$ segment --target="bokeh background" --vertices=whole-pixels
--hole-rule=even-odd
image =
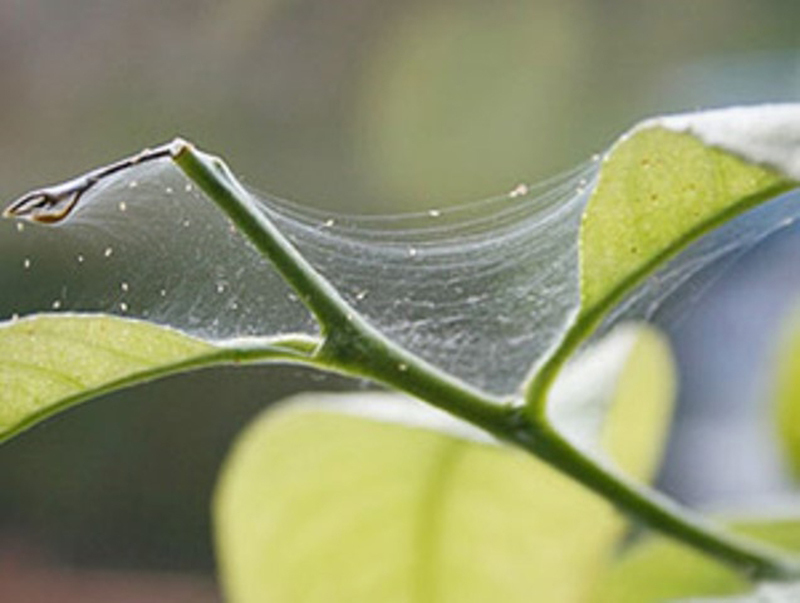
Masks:
[[[179,134],[225,156],[249,185],[331,211],[376,213],[418,209],[483,198],[573,167],[602,149],[638,119],[658,113],[748,102],[797,99],[800,95],[800,4],[791,0],[723,0],[647,2],[632,0],[425,0],[263,0],[195,1],[0,0],[0,198],[9,199],[32,187],[59,180]],[[203,371],[112,395],[49,421],[0,448],[0,600],[25,601],[48,587],[57,595],[37,600],[216,601],[208,511],[215,476],[235,433],[256,413],[284,395],[307,389],[337,389],[353,385],[304,370],[252,369]],[[800,296],[800,233],[788,228],[771,238],[707,288],[707,295],[664,315],[682,363],[683,385],[681,407],[662,480],[663,488],[693,505],[733,504],[787,489],[769,430],[767,361],[783,316]]]

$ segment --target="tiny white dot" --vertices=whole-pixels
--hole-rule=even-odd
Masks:
[[[429,216],[433,217],[437,217],[441,216],[441,211],[437,209],[432,209],[428,211]]]
[[[398,369],[402,372],[406,372],[408,369],[408,365],[404,363],[400,363],[398,366]]]
[[[107,259],[108,258],[113,254],[113,248],[111,247],[107,247],[104,251],[104,255]]]
[[[524,195],[528,193],[529,189],[527,185],[523,183],[521,183],[510,192],[509,195],[510,197],[515,198]]]
[[[161,297],[166,297],[167,293],[166,289],[161,289],[159,293]]]
[[[124,212],[127,210],[127,206],[126,202],[122,201],[121,201],[118,206],[120,211],[123,212]]]
[[[186,192],[190,192],[194,189],[193,188],[191,183],[187,183],[184,188],[184,189]]]
[[[121,302],[119,305],[120,310],[123,312],[127,312],[128,308],[128,304],[124,302]]]
[[[329,228],[334,226],[335,225],[335,221],[332,217],[324,222],[324,225]]]
[[[59,300],[55,300],[52,304],[52,308],[55,310],[57,310],[61,308],[61,301]]]
[[[166,187],[165,192],[167,195],[171,195],[174,192],[172,187]]]
[[[23,266],[25,269],[29,269],[31,266],[31,261],[29,258],[25,258],[23,261]]]
[[[83,263],[85,259],[83,255],[82,254],[78,254],[76,260],[77,258],[77,262],[82,264]]]
[[[128,187],[132,189],[136,188],[138,186],[138,182],[135,180],[134,180],[129,183]]]
[[[125,292],[129,291],[129,284],[126,282],[122,282],[120,286],[121,290]]]
[[[412,247],[411,246],[408,250],[408,255],[411,257],[416,257],[418,252],[416,248]]]
[[[19,232],[23,232],[25,228],[25,227],[24,223],[20,222],[17,222],[16,225],[16,230]]]

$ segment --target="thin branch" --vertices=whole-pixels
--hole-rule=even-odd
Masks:
[[[5,209],[2,216],[26,219],[37,222],[52,224],[59,222],[67,218],[78,205],[84,194],[103,180],[115,174],[144,163],[160,159],[174,157],[178,148],[187,143],[179,138],[172,142],[152,149],[146,149],[138,154],[99,168],[67,182],[32,191],[19,198]]]

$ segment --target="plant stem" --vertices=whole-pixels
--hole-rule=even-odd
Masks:
[[[509,409],[432,366],[389,340],[366,321],[282,234],[222,161],[217,157],[201,152],[188,143],[177,143],[172,156],[174,161],[229,217],[234,223],[269,260],[319,321],[324,342],[316,354],[316,360],[321,364],[356,375],[371,378],[412,394],[430,403],[499,435],[506,421]]]
[[[314,356],[316,363],[336,371],[366,377],[411,394],[478,426],[500,438],[520,447],[565,473],[648,526],[704,552],[751,577],[781,579],[800,576],[800,564],[752,541],[731,535],[703,518],[691,514],[663,495],[635,483],[576,448],[550,426],[544,413],[543,401],[560,366],[579,343],[579,329],[570,330],[566,344],[545,364],[543,372],[530,384],[529,395],[540,402],[533,413],[505,404],[471,388],[462,382],[442,372],[388,339],[358,314],[282,234],[220,159],[196,150],[190,143],[174,143],[173,160],[231,219],[236,225],[273,264],[320,322],[324,341]]]
[[[708,554],[752,579],[784,580],[795,579],[800,575],[800,561],[775,548],[766,546],[752,539],[739,536],[680,505],[662,493],[638,483],[614,468],[603,464],[579,449],[549,426],[536,425],[532,432],[519,431],[515,442],[521,447],[531,452],[615,505],[622,511],[652,528],[683,543]]]

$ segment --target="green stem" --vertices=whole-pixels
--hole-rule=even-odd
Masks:
[[[477,424],[498,435],[510,411],[497,400],[492,400],[432,366],[389,340],[366,321],[281,233],[267,215],[219,158],[200,152],[188,143],[178,143],[173,152],[174,161],[229,217],[234,223],[269,260],[319,321],[324,341],[315,358],[320,362],[355,375],[371,378],[412,394],[466,420]]]
[[[720,561],[752,577],[782,579],[800,576],[798,563],[754,542],[731,535],[698,516],[694,516],[667,498],[648,488],[641,487],[618,473],[610,470],[568,442],[549,425],[542,403],[535,405],[537,411],[529,414],[475,390],[441,371],[389,340],[359,315],[282,234],[220,159],[198,151],[187,143],[177,143],[172,156],[175,162],[231,219],[250,240],[272,263],[320,322],[324,340],[314,356],[314,362],[339,372],[366,377],[411,394],[478,426],[497,436],[522,448],[567,474],[623,511],[665,534],[712,555]],[[583,329],[572,328],[558,351],[546,362],[528,390],[528,399],[543,401],[555,376],[567,357],[581,342]]]
[[[537,426],[532,433],[520,433],[515,441],[519,445],[560,470],[644,524],[707,554],[741,572],[749,578],[761,580],[791,580],[800,576],[800,563],[797,559],[751,539],[735,535],[701,515],[692,512],[661,493],[634,481],[614,468],[600,463],[593,457],[580,450],[552,428]]]

